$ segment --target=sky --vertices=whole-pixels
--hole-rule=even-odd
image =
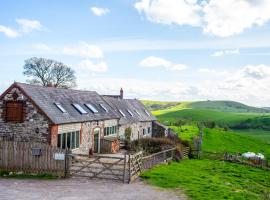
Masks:
[[[101,94],[117,94],[123,86],[125,98],[132,98],[168,101],[225,100],[239,101],[246,104],[256,106],[270,106],[270,0],[117,0],[26,0],[22,1],[8,0],[1,0],[0,5],[0,92],[4,90],[15,81],[20,82],[26,82],[27,78],[23,76],[23,66],[26,59],[33,57],[40,57],[57,60],[73,68],[76,72],[78,89],[94,90]]]

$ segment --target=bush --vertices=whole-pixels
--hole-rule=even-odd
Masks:
[[[214,121],[205,121],[201,123],[205,126],[205,127],[210,128],[212,129],[216,127],[216,122]]]
[[[143,150],[145,154],[150,154],[159,152],[165,149],[173,148],[174,146],[174,142],[167,138],[141,138],[143,139],[136,140],[131,142],[131,151],[135,151],[135,152]]]

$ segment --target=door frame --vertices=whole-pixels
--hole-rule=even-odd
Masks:
[[[94,143],[93,141],[94,147],[94,151],[95,149],[95,135],[98,135],[98,152],[93,152],[96,153],[100,153],[100,141],[101,137],[100,139],[101,129],[99,128],[94,128],[94,132],[93,130],[94,134]],[[98,133],[95,132],[98,131]]]

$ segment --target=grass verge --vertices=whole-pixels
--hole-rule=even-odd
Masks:
[[[172,163],[169,165],[161,165],[143,173],[140,176],[150,184],[164,188],[179,189],[184,191],[191,199],[198,200],[206,200],[213,199],[217,200],[222,199],[237,199],[241,200],[247,199],[251,200],[264,199],[270,199],[270,175],[269,171],[236,164],[214,160],[185,160],[180,163]]]

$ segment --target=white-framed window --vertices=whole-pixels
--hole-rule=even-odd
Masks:
[[[79,148],[80,142],[80,131],[72,131],[74,132],[70,132],[58,134],[57,146],[60,148],[65,149],[67,148],[72,149]]]
[[[146,130],[144,128],[143,130],[143,135],[147,134],[146,133]]]
[[[131,116],[133,117],[134,116],[132,112],[128,109],[127,110],[127,111],[130,115]]]
[[[119,111],[123,117],[127,117],[126,116],[123,112],[123,111],[119,109]]]
[[[63,113],[67,113],[67,112],[60,103],[55,103],[56,107]]]
[[[92,104],[88,103],[84,105],[90,110],[90,111],[94,113],[98,113],[98,111]]]
[[[150,114],[146,109],[144,110],[147,115],[150,116]]]
[[[148,134],[152,133],[151,132],[151,127],[148,127]]]
[[[103,110],[105,110],[108,114],[108,110],[104,104],[99,104]]]
[[[117,126],[114,126],[110,127],[105,127],[104,130],[104,136],[108,136],[113,135],[117,133]]]
[[[141,116],[141,114],[137,111],[139,110],[133,110],[138,114],[136,115]]]
[[[80,105],[75,103],[76,104],[72,104],[75,108],[80,114],[87,114],[87,110],[86,112]]]

